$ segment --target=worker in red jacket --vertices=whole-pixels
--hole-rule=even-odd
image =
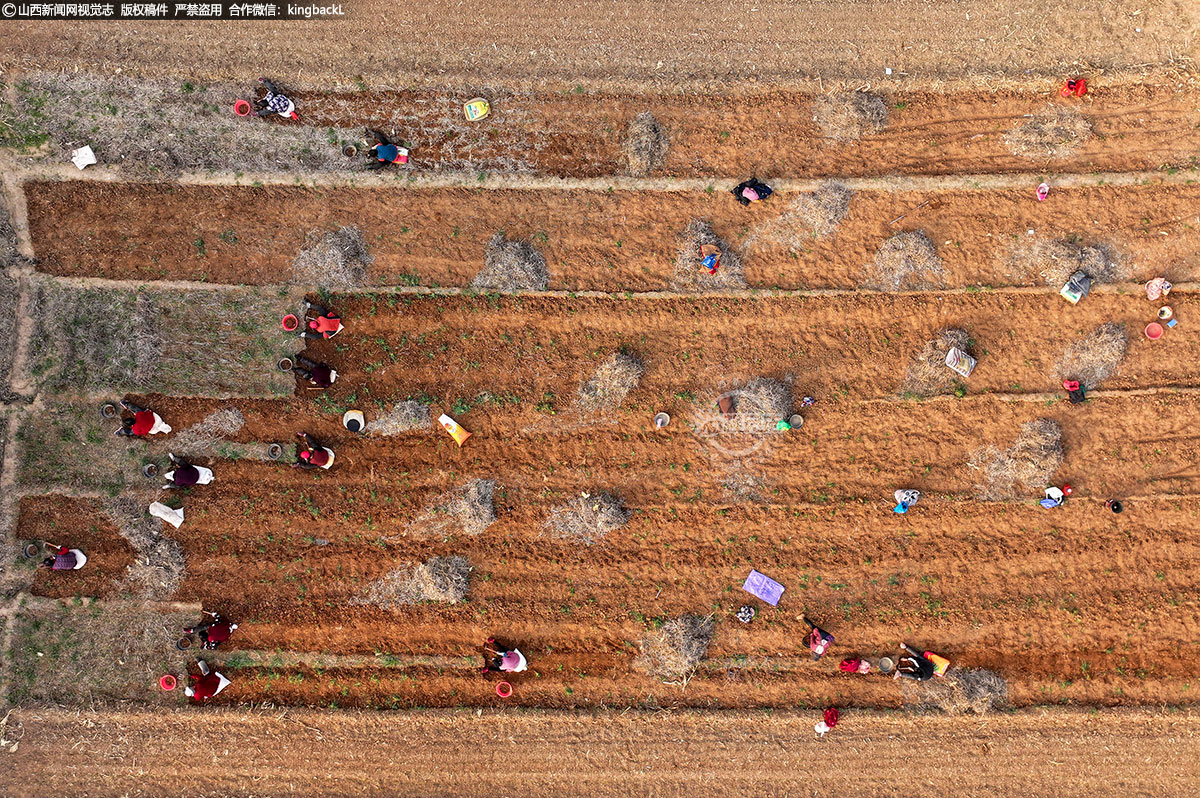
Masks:
[[[308,322],[308,329],[298,332],[300,338],[325,339],[331,338],[343,329],[340,317],[334,312],[324,307],[305,300],[304,304],[306,318]]]
[[[206,611],[202,611],[208,618],[196,627],[186,628],[182,630],[187,634],[197,634],[202,640],[202,648],[211,650],[216,648],[231,637],[233,631],[238,628],[238,624],[232,623],[218,613]]]
[[[297,461],[292,466],[307,469],[322,468],[328,470],[333,465],[335,457],[332,450],[323,446],[305,432],[298,432],[297,437],[299,441],[297,445]]]
[[[170,433],[173,429],[164,422],[162,418],[155,413],[123,399],[120,404],[133,415],[123,417],[122,426],[115,431],[114,435],[127,437],[138,436],[144,436],[162,433]]]
[[[189,678],[196,683],[192,686],[185,688],[184,694],[198,702],[203,702],[215,696],[232,682],[219,673],[211,670],[203,660],[197,660],[197,664],[201,672],[201,676],[189,675]]]

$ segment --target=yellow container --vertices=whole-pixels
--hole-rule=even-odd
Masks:
[[[464,429],[453,419],[445,414],[439,416],[439,423],[454,439],[460,448],[472,434]]]
[[[468,121],[478,121],[483,119],[490,114],[490,104],[485,98],[478,97],[470,100],[464,104],[464,115]]]

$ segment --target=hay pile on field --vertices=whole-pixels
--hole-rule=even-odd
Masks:
[[[1007,146],[1012,154],[1035,160],[1045,160],[1065,157],[1072,154],[1093,135],[1093,127],[1090,121],[1075,109],[1057,105],[1051,107],[1011,130],[1004,137]]]
[[[942,262],[932,242],[924,231],[898,233],[887,239],[879,249],[872,264],[867,265],[863,287],[885,291],[896,291],[904,289],[927,289],[936,287],[941,284],[944,273]]]
[[[1054,420],[1040,419],[1022,425],[1019,435],[1010,447],[1003,450],[995,446],[986,446],[976,451],[969,462],[970,467],[982,471],[983,483],[976,486],[979,499],[987,501],[998,501],[1018,498],[1023,491],[1040,490],[1049,485],[1053,475],[1063,463],[1062,430]]]
[[[473,479],[458,487],[440,495],[428,503],[425,510],[405,530],[408,535],[445,535],[460,532],[470,535],[477,535],[493,524],[497,518],[494,504],[495,480]]]
[[[724,498],[730,502],[739,504],[752,503],[760,503],[766,501],[766,481],[762,475],[751,471],[743,465],[741,460],[734,458],[729,460],[731,467],[721,485]]]
[[[419,564],[398,569],[369,586],[363,595],[352,600],[352,604],[368,604],[387,609],[392,609],[427,602],[455,604],[464,600],[469,590],[472,566],[465,556],[437,556]]]
[[[816,97],[813,109],[813,119],[824,136],[839,142],[853,141],[878,132],[886,125],[888,117],[887,105],[881,97],[863,92],[850,92]]]
[[[418,401],[407,400],[398,402],[390,411],[371,420],[368,426],[369,434],[377,436],[392,436],[415,430],[421,430],[430,429],[432,422],[432,416],[430,406]]]
[[[991,710],[1000,709],[1007,705],[1008,683],[996,672],[984,669],[956,669],[950,671],[944,678],[918,682],[907,681],[903,683],[905,704],[918,709],[940,711],[950,715],[956,715],[968,713],[983,714]]]
[[[693,614],[686,614],[664,623],[660,629],[645,636],[641,642],[641,654],[634,663],[635,668],[665,680],[686,682],[706,655],[715,630],[715,625],[712,616],[704,617]]]
[[[643,177],[662,166],[669,146],[669,138],[667,133],[651,112],[647,111],[637,115],[629,124],[622,147],[629,174],[635,177]]]
[[[1083,245],[1070,240],[1060,239],[1056,240],[1038,239],[1014,247],[1008,257],[1008,267],[1011,274],[1024,282],[1038,277],[1047,285],[1060,289],[1076,271],[1082,271],[1098,283],[1118,282],[1125,278],[1125,270],[1116,252],[1109,246],[1102,244]]]
[[[625,353],[617,352],[603,362],[592,377],[580,385],[578,402],[581,409],[587,412],[616,408],[637,385],[644,371],[644,366],[638,359]]]
[[[349,292],[357,290],[367,283],[367,269],[375,259],[368,252],[361,230],[355,226],[344,226],[335,231],[325,232],[314,230],[308,234],[305,246],[293,261],[293,283],[298,285],[313,286],[332,292]]]
[[[672,290],[698,292],[716,290],[733,290],[746,288],[741,259],[724,240],[717,235],[708,221],[693,219],[677,237],[677,254],[671,285]],[[720,253],[719,269],[711,276],[702,265],[701,247],[706,245],[717,247]]]
[[[166,600],[174,595],[183,579],[186,561],[182,546],[174,540],[163,535],[163,522],[147,512],[148,503],[127,494],[104,502],[103,513],[117,528],[122,537],[130,543],[135,553],[134,562],[129,567],[125,582],[143,598],[158,600]]]
[[[101,166],[117,166],[125,176],[141,180],[175,179],[185,171],[301,172],[346,170],[346,159],[340,150],[341,142],[360,139],[361,129],[338,129],[283,121],[277,116],[267,120],[237,118],[230,110],[236,98],[251,99],[257,83],[194,84],[188,81],[131,78],[106,73],[26,73],[15,85],[17,120],[23,139],[32,144],[49,141],[48,159],[61,163],[69,158],[71,150],[86,143],[92,147]]]
[[[237,408],[225,407],[213,412],[199,422],[178,432],[164,444],[171,452],[184,456],[202,456],[215,454],[218,443],[238,433],[245,426],[245,418]]]
[[[1099,326],[1070,345],[1056,364],[1055,380],[1077,380],[1087,389],[1093,389],[1114,375],[1127,354],[1128,338],[1124,325],[1110,322]]]
[[[471,288],[483,291],[511,292],[525,290],[539,291],[548,288],[549,276],[545,258],[528,240],[509,240],[503,231],[494,234],[485,247],[485,266],[472,281]]]
[[[780,216],[761,225],[750,236],[749,243],[756,246],[767,244],[781,245],[795,251],[806,249],[813,239],[823,238],[833,233],[847,214],[852,192],[842,183],[835,181],[824,181],[815,191],[800,194],[790,201],[785,210]]]
[[[632,513],[623,507],[619,498],[606,493],[582,495],[554,508],[544,525],[544,531],[556,539],[590,546],[601,540],[609,533],[624,526],[632,518]]]
[[[960,376],[946,366],[945,360],[950,348],[956,348],[970,355],[971,339],[966,330],[955,328],[946,328],[938,331],[932,339],[928,340],[911,361],[899,391],[902,396],[926,397],[951,392]]]
[[[728,393],[734,400],[734,421],[739,429],[751,429],[774,430],[778,421],[787,419],[792,415],[793,403],[791,387],[781,381],[775,379],[759,377]]]

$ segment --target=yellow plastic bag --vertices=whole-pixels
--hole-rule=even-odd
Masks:
[[[464,429],[453,419],[445,414],[439,416],[439,421],[442,426],[454,439],[460,448],[472,434]]]

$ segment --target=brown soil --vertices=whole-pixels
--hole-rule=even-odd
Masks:
[[[370,278],[379,284],[468,285],[483,265],[485,246],[499,228],[511,237],[531,239],[548,263],[552,289],[659,290],[672,281],[677,234],[694,218],[709,219],[716,233],[739,252],[751,286],[790,288],[854,288],[884,241],[898,232],[925,230],[936,247],[948,286],[1041,284],[1037,274],[1012,274],[1010,255],[1033,239],[1055,240],[1072,235],[1107,245],[1122,256],[1132,281],[1164,273],[1177,283],[1200,276],[1199,186],[1169,185],[1056,189],[1045,203],[1038,203],[1030,190],[856,191],[836,232],[797,252],[785,244],[745,243],[788,210],[789,194],[779,193],[761,207],[742,208],[726,192],[584,191],[537,191],[473,189],[346,189],[173,187],[94,183],[31,183],[26,186],[33,243],[42,269],[54,274],[152,280],[185,279],[232,283],[274,283],[284,280],[310,229],[335,229],[354,220],[362,229],[375,260]]]
[[[47,541],[80,549],[88,557],[84,569],[66,572],[37,569],[32,588],[33,595],[61,598],[80,596],[107,597],[116,593],[118,583],[125,578],[127,568],[134,560],[133,550],[116,529],[101,513],[99,502],[60,496],[39,496],[22,498],[16,533],[18,539],[24,541]]]
[[[302,711],[114,712],[18,711],[8,721],[8,737],[21,740],[0,777],[0,789],[16,798],[82,794],[99,798],[195,795],[237,798],[307,795],[389,796],[399,794],[450,796],[478,794],[483,784],[519,784],[522,796],[751,794],[911,796],[915,785],[951,785],[955,796],[1023,795],[1050,798],[1064,794],[1123,797],[1148,792],[1168,798],[1194,795],[1194,761],[1200,750],[1200,719],[1194,711],[1174,712],[1152,709],[1095,715],[1078,709],[1037,710],[981,719],[847,712],[834,732],[819,740],[812,732],[816,712],[734,713],[513,713],[497,709],[482,712],[363,713]],[[186,757],[164,756],[164,750],[186,752]]]
[[[1193,52],[1198,19],[1194,3],[1155,0],[1131,7],[1106,0],[1007,0],[1003,3],[968,0],[910,3],[898,0],[859,5],[849,15],[842,6],[810,0],[764,0],[748,7],[711,0],[694,0],[673,4],[579,4],[566,13],[550,14],[528,0],[498,0],[481,21],[476,7],[419,2],[407,8],[404,36],[381,35],[380,24],[395,8],[377,0],[345,6],[347,18],[215,26],[208,23],[175,23],[176,35],[164,35],[163,22],[9,22],[0,33],[3,66],[71,71],[80,68],[136,74],[236,78],[249,83],[262,74],[312,85],[452,85],[463,101],[493,84],[532,83],[571,91],[574,102],[587,103],[585,88],[597,84],[653,83],[667,90],[718,85],[774,85],[807,79],[887,85],[908,75],[925,80],[978,75],[978,84],[993,87],[1007,77],[1028,80],[1032,74],[1057,82],[1085,67],[1093,78],[1129,68],[1137,71]]]

